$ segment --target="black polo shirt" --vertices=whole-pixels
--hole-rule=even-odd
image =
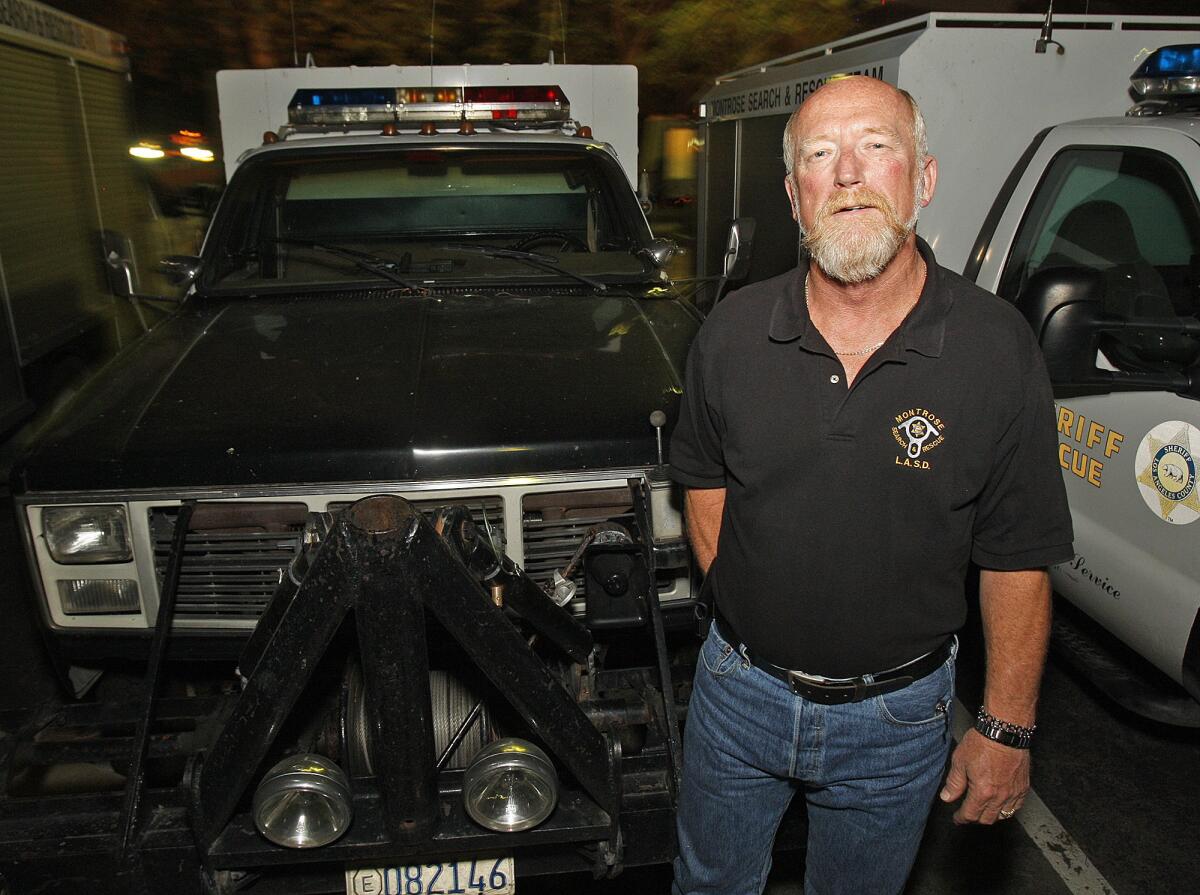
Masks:
[[[1057,457],[1052,395],[1042,358],[1029,326],[1013,307],[938,265],[929,246],[917,240],[929,271],[914,310],[864,366],[848,390],[842,364],[808,318],[803,288],[807,266],[731,293],[708,317],[690,351],[682,410],[671,443],[672,476],[688,488],[727,488],[717,559],[711,572],[719,609],[751,650],[776,665],[831,677],[845,677],[892,668],[940,645],[965,619],[964,581],[969,560],[998,571],[1042,567],[1071,558],[1072,529]]]

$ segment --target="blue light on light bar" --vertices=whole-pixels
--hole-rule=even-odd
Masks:
[[[293,96],[289,106],[328,106],[332,105],[347,106],[380,106],[395,105],[397,98],[395,89],[381,88],[344,88],[319,90],[307,89],[297,90]]]
[[[1133,88],[1144,97],[1161,97],[1200,94],[1200,44],[1162,46],[1145,59],[1131,77]]]
[[[329,89],[302,89],[295,91],[288,107],[289,122],[293,125],[357,126],[382,124],[395,121],[398,98],[395,88],[333,88]]]
[[[1142,64],[1135,73],[1133,77],[1174,77],[1200,74],[1200,45],[1174,45],[1160,48],[1153,52]]]

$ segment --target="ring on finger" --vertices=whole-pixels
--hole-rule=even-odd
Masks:
[[[1016,808],[1007,808],[999,811],[999,818],[1005,820],[1012,818],[1016,813],[1018,809]]]

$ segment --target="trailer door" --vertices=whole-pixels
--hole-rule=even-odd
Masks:
[[[782,160],[782,135],[790,113],[777,115],[713,122],[706,125],[701,189],[703,218],[700,222],[698,275],[719,276],[722,270],[726,234],[732,220],[738,217],[753,217],[757,225],[750,271],[742,285],[766,279],[789,270],[797,262],[798,228],[792,219],[784,185],[785,172]]]
[[[739,154],[740,162],[735,190],[737,217],[753,217],[756,221],[755,246],[746,283],[752,283],[772,277],[791,269],[797,263],[798,227],[792,218],[784,184],[785,171],[782,159],[782,138],[790,113],[739,120],[741,149]]]

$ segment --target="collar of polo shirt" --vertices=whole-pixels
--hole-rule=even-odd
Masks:
[[[917,248],[926,264],[927,272],[924,286],[914,309],[899,326],[900,336],[896,344],[898,350],[895,359],[903,361],[902,351],[911,350],[930,357],[940,357],[943,349],[945,318],[954,300],[949,290],[941,288],[939,272],[932,250],[921,238],[917,236]],[[800,339],[803,347],[810,349],[819,349],[810,330],[804,295],[804,284],[809,262],[805,259],[797,267],[787,290],[774,307],[770,321],[769,336],[773,341],[784,342]]]

